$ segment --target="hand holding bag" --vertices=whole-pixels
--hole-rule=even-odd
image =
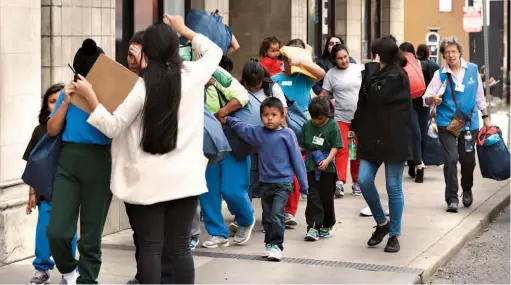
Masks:
[[[451,91],[452,95],[456,108],[456,110],[453,118],[449,124],[446,129],[452,134],[457,137],[459,136],[465,127],[465,125],[471,121],[475,106],[471,112],[470,116],[467,115],[459,108],[456,96],[455,91],[452,84],[452,78],[450,73],[447,73],[447,78]]]

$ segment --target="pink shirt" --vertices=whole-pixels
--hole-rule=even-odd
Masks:
[[[461,59],[461,67],[457,75],[453,74],[448,65],[447,65],[442,69],[436,71],[430,83],[427,88],[423,97],[424,106],[429,107],[425,100],[433,95],[437,95],[441,88],[442,84],[439,72],[446,73],[450,73],[455,84],[462,84],[465,73],[468,68],[467,62]],[[478,87],[476,97],[476,104],[479,110],[483,110],[487,108],[487,104],[486,100],[484,96],[484,91],[482,81],[480,76],[478,76]]]

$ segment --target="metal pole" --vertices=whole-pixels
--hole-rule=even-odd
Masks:
[[[487,4],[487,0],[482,0],[482,4],[483,26],[484,48],[485,75],[485,86],[487,97],[486,95],[488,105],[487,109],[489,117],[491,118],[491,108],[490,103],[492,100],[490,92],[490,85],[489,80],[490,76],[489,73],[490,69],[489,64],[489,48],[488,29],[487,20],[488,22],[487,15],[487,9],[489,9],[488,5]]]

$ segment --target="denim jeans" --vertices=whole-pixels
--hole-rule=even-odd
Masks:
[[[370,208],[376,223],[380,224],[385,222],[386,218],[386,215],[382,207],[379,194],[374,182],[377,172],[383,162],[385,166],[386,186],[389,200],[390,224],[390,236],[399,236],[401,233],[401,223],[404,205],[404,198],[402,190],[402,184],[403,172],[405,161],[392,161],[376,162],[365,160],[361,160],[359,175],[359,184],[361,188],[364,199]]]
[[[422,139],[427,133],[428,124],[430,111],[429,107],[424,107],[423,104],[422,97],[413,100],[412,125],[412,144],[413,160],[408,161],[408,165],[413,167],[413,166],[422,164],[422,154],[424,150],[424,140]]]
[[[292,189],[292,183],[265,183],[261,182],[260,185],[261,192],[262,216],[262,221],[265,232],[265,244],[277,245],[283,251],[284,234],[285,230],[285,206]]]

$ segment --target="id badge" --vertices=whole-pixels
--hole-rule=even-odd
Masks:
[[[460,92],[464,92],[464,90],[465,86],[462,84],[456,84],[455,91]]]
[[[313,139],[312,143],[316,145],[323,146],[324,142],[324,138],[319,138],[321,137],[314,136]]]

